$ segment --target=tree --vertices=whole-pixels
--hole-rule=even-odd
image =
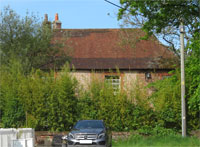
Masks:
[[[199,0],[155,0],[157,1],[151,0],[120,0],[120,2],[123,8],[119,10],[118,19],[127,18],[128,18],[128,22],[137,27],[137,26],[141,26],[143,30],[147,33],[147,37],[152,34],[157,34],[157,36],[162,37],[161,40],[166,42],[169,46],[170,45],[172,50],[178,55],[178,51],[177,49],[179,44],[176,43],[179,41],[179,28],[181,18],[183,22],[186,27],[186,35],[185,39],[187,40],[187,45],[189,45],[190,39],[195,36],[193,36],[194,33],[199,31],[200,29],[200,7]]]
[[[20,127],[25,126],[25,111],[23,108],[23,103],[19,95],[20,88],[19,87],[21,86],[19,86],[21,82],[24,78],[26,76],[24,76],[21,64],[16,60],[11,60],[13,61],[9,61],[13,64],[9,66],[1,66],[0,71],[1,75],[0,73],[0,126],[3,127],[9,128],[14,127]]]
[[[139,26],[147,33],[146,38],[155,33],[158,36],[162,36],[162,42],[165,41],[170,45],[172,50],[179,56],[179,39],[180,33],[178,28],[182,20],[186,29],[185,30],[185,36],[186,44],[185,53],[186,57],[185,64],[186,86],[186,90],[187,92],[186,96],[188,107],[188,120],[189,128],[194,129],[199,128],[199,119],[200,105],[199,107],[200,100],[199,96],[200,92],[200,80],[199,76],[200,72],[200,47],[199,43],[200,25],[200,5],[199,0],[139,0],[119,0],[123,8],[119,10],[118,19],[128,18],[128,23],[136,27]],[[165,112],[170,119],[166,120],[168,117],[164,116],[164,120],[170,122],[174,122],[178,120],[175,114],[179,111],[176,106],[179,105],[174,103],[174,107],[172,107],[172,102],[181,96],[176,93],[177,85],[180,89],[180,70],[176,69],[179,73],[174,75],[168,79],[156,82],[153,87],[157,90],[153,93],[152,97],[156,100],[154,104],[163,108],[159,109],[159,114],[163,115],[160,112]],[[164,101],[166,107],[162,107],[161,105]],[[169,108],[175,109],[171,113],[169,110]],[[167,91],[171,90],[171,92]]]
[[[48,72],[44,72],[39,69],[35,70],[33,69],[27,76],[24,72],[21,64],[17,60],[13,60],[12,64],[9,66],[1,66],[0,71],[1,74],[0,79],[0,127],[10,128],[12,127],[16,128],[21,127],[29,127],[34,128],[37,130],[50,130],[55,131],[68,130],[73,123],[77,121],[77,102],[78,100],[76,96],[77,82],[75,78],[70,74],[69,65],[64,66],[60,74],[59,73],[55,79],[54,75],[54,71]]]
[[[188,124],[192,127],[196,129],[198,129],[200,126],[200,122],[199,124],[200,118],[200,75],[199,77],[200,73],[200,32],[199,34],[198,32],[194,34],[194,38],[191,40],[191,44],[189,45],[189,49],[192,50],[192,51],[186,61],[186,69],[185,67],[186,75],[186,84],[188,103],[189,119],[188,118],[189,123]]]
[[[18,14],[8,7],[5,7],[3,11],[0,12],[0,50],[1,64],[8,64],[10,59],[13,58],[18,60],[22,63],[24,71],[29,72],[31,71],[31,68],[49,68],[49,64],[53,68],[67,59],[67,55],[59,48],[61,47],[59,43],[58,44],[54,43],[52,46],[52,40],[53,32],[49,26],[39,21],[39,20],[36,16],[27,14],[23,19]],[[63,55],[61,56],[58,59],[58,55]]]

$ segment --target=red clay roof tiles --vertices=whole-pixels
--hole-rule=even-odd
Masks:
[[[55,39],[63,40],[66,45],[67,46],[63,49],[66,50],[72,49],[71,55],[72,57],[71,64],[73,64],[76,69],[114,69],[117,67],[120,69],[172,69],[171,64],[165,63],[167,62],[173,60],[175,57],[173,53],[164,46],[157,41],[155,37],[152,37],[148,40],[140,40],[138,39],[145,34],[139,29],[62,29],[57,31],[55,34]]]

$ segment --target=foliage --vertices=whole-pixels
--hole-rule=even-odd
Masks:
[[[94,78],[90,85],[89,89],[78,91],[78,83],[71,75],[67,66],[57,75],[52,70],[50,73],[46,73],[40,70],[33,70],[28,76],[24,73],[19,62],[14,61],[12,66],[1,66],[0,93],[1,127],[31,127],[37,130],[42,130],[61,131],[68,130],[77,120],[86,119],[101,119],[105,121],[107,125],[114,131],[124,131],[137,130],[140,134],[147,135],[164,135],[169,133],[172,134],[180,129],[181,122],[180,119],[180,79],[178,70],[170,77],[152,84],[150,85],[156,90],[151,97],[148,98],[148,89],[145,89],[143,84],[137,80],[134,83],[129,94],[125,89],[117,91],[115,91],[111,85],[99,79]],[[198,110],[196,106],[196,102],[190,104],[189,115],[193,120],[189,122],[191,130],[196,127],[198,122],[198,118],[194,118],[198,115]]]
[[[61,44],[57,43],[58,44],[51,45],[51,41],[53,33],[49,25],[45,25],[39,21],[39,20],[36,16],[27,14],[23,19],[18,14],[8,7],[5,7],[0,13],[0,50],[1,64],[9,65],[8,64],[11,58],[14,58],[20,61],[25,72],[30,72],[32,68],[54,68],[53,64],[54,65],[58,65],[62,62],[66,60],[67,55],[59,49]],[[57,58],[58,54],[62,54],[63,58]],[[51,67],[48,67],[49,64],[51,64]]]
[[[118,15],[118,19],[126,18],[126,23],[130,24],[135,27],[141,27],[148,35],[142,39],[147,39],[149,35],[155,34],[159,37],[161,41],[166,43],[178,56],[178,50],[179,44],[176,43],[179,42],[179,37],[180,33],[178,28],[182,20],[186,28],[186,35],[185,39],[187,40],[187,46],[194,34],[200,30],[200,17],[199,13],[200,7],[199,0],[158,0],[154,1],[144,0],[119,0],[123,8],[120,9]]]
[[[150,146],[165,146],[169,147],[180,146],[199,146],[200,144],[199,139],[194,137],[188,137],[184,138],[180,135],[176,134],[173,135],[157,136],[156,135],[154,136],[145,137],[140,135],[133,135],[129,138],[124,140],[118,140],[113,142],[113,146],[120,147],[130,147],[135,146],[133,147]]]
[[[77,85],[77,81],[69,75],[69,67],[65,67],[61,72],[62,75],[57,78],[53,87],[52,94],[50,97],[50,102],[49,100],[50,106],[50,111],[48,115],[48,118],[49,126],[51,126],[51,130],[61,131],[66,129],[70,129],[68,128],[73,125],[73,123],[77,121],[77,112],[78,114],[77,107],[77,99],[75,95],[75,90]]]
[[[138,130],[140,134],[149,135],[162,135],[171,134],[180,129],[181,124],[180,83],[180,69],[175,70],[171,77],[153,83],[148,86],[155,90],[151,97],[148,97],[148,90],[144,88],[143,84],[136,80],[129,95],[125,89],[115,91],[111,85],[99,79],[93,79],[88,90],[84,91],[77,91],[78,83],[70,74],[69,69],[66,65],[61,72],[56,77],[54,71],[46,73],[38,69],[47,64],[54,62],[59,51],[57,46],[50,45],[52,34],[51,29],[47,26],[42,26],[34,16],[21,18],[10,8],[5,8],[4,12],[1,12],[0,35],[0,53],[1,57],[0,74],[0,117],[1,119],[0,126],[5,127],[32,127],[38,130],[62,131],[67,130],[79,119],[103,119],[110,128],[114,131],[123,131]],[[159,33],[168,23],[172,19],[167,17],[166,12],[175,13],[171,17],[175,19],[169,24],[175,27],[179,26],[179,16],[187,16],[186,23],[192,28],[194,32],[198,30],[198,23],[190,24],[194,21],[192,17],[189,17],[188,12],[191,11],[196,15],[196,3],[189,2],[182,4],[190,6],[181,15],[177,12],[182,11],[182,5],[180,10],[176,9],[172,10],[168,8],[173,4],[179,4],[181,1],[168,1],[164,4],[159,1],[155,1],[151,2],[147,1],[140,2],[124,0],[120,2],[124,4],[126,9],[130,9],[132,15],[143,14],[143,17],[150,18],[143,27],[149,33],[153,30]],[[188,125],[190,129],[195,129],[199,128],[200,96],[200,56],[200,42],[198,33],[193,33],[193,39],[187,50],[188,55],[186,59],[186,86],[188,105]],[[123,15],[124,10],[121,10],[121,15]]]
[[[135,0],[119,0],[123,8],[119,10],[118,18],[121,19],[127,15],[135,19],[129,19],[129,23],[136,27],[140,26],[148,35],[142,39],[147,39],[150,35],[154,34],[163,36],[162,43],[164,39],[172,48],[175,53],[179,56],[179,51],[178,49],[179,45],[174,45],[179,41],[179,37],[180,33],[178,28],[179,28],[181,22],[183,22],[185,27],[185,34],[186,46],[185,51],[186,59],[185,64],[186,86],[186,97],[188,109],[187,110],[187,124],[189,129],[196,129],[200,127],[199,120],[200,105],[200,100],[199,96],[200,92],[199,87],[200,80],[199,76],[200,72],[200,55],[199,35],[200,27],[200,14],[199,16],[200,5],[199,0],[178,0],[174,1],[168,0],[163,1],[163,0],[152,1],[146,0],[141,1]],[[177,69],[172,77],[161,81],[159,81],[152,85],[155,90],[151,98],[155,108],[156,116],[158,116],[158,123],[165,127],[175,127],[176,129],[180,128],[180,117],[181,110],[180,101],[180,69]]]
[[[20,64],[18,62],[18,66],[16,66],[16,61],[11,68],[5,67],[1,67],[1,78],[0,83],[1,87],[0,92],[1,93],[0,98],[1,102],[0,105],[1,111],[1,115],[3,127],[32,127],[38,130],[46,130],[59,131],[67,129],[75,122],[77,117],[76,107],[77,100],[75,96],[75,89],[77,84],[76,80],[71,77],[68,70],[68,67],[64,67],[61,74],[54,80],[54,72],[48,73],[43,72],[40,70],[34,70],[28,75],[24,74]]]
[[[170,128],[165,128],[161,126],[160,125],[160,124],[152,128],[151,126],[147,126],[146,124],[146,126],[142,126],[141,128],[137,130],[140,135],[144,135],[148,136],[146,135],[151,136],[149,135],[156,136],[161,136],[172,135],[176,135],[177,133],[177,131],[172,129],[173,128],[168,129]]]
[[[156,114],[159,118],[158,120],[159,124],[163,124],[161,125],[166,128],[168,127],[172,128],[177,129],[181,127],[181,96],[180,87],[181,89],[180,82],[180,69],[178,69],[172,74],[174,75],[170,77],[161,81],[158,81],[148,86],[152,87],[151,86],[155,89],[155,91],[151,97],[155,108]],[[186,89],[187,113],[187,120],[188,130],[194,129],[198,129],[200,126],[199,122],[200,118],[199,119],[200,113],[200,96],[199,98],[200,90],[199,91],[200,83],[200,76],[199,78],[200,70],[200,46],[199,33],[195,33],[192,41],[189,47],[190,53],[186,59],[185,64],[186,85]]]
[[[194,34],[194,37],[191,42],[192,42],[189,47],[190,50],[193,50],[190,52],[190,56],[187,58],[185,67],[186,77],[187,98],[188,100],[188,111],[189,117],[188,119],[189,123],[188,123],[190,127],[196,129],[200,128],[200,123],[199,125],[200,117],[200,75],[199,77],[200,73],[200,35],[199,33],[195,33],[197,34]]]
[[[164,0],[151,1],[145,0],[141,1],[135,0],[121,0],[120,2],[124,7],[126,9],[121,9],[119,15],[119,19],[122,16],[125,10],[129,10],[132,15],[136,15],[140,14],[148,18],[148,21],[145,23],[144,28],[148,31],[156,30],[157,33],[160,33],[162,28],[164,28],[168,26],[169,25],[174,26],[178,28],[180,24],[180,19],[184,17],[184,24],[186,25],[190,25],[191,29],[197,31],[198,27],[197,25],[199,17],[199,5],[198,0],[184,0],[186,1],[181,0],[173,1],[169,0],[163,1]]]
[[[20,100],[20,96],[18,91],[19,89],[20,80],[23,78],[23,72],[21,68],[19,63],[17,61],[13,60],[13,65],[12,65],[9,67],[5,67],[5,66],[0,69],[1,76],[0,77],[0,115],[3,126],[1,127],[19,127],[24,126],[25,114],[25,112],[22,106],[22,104]]]
[[[86,91],[79,100],[79,105],[80,119],[100,119],[104,120],[107,125],[114,131],[123,131],[134,130],[139,128],[144,125],[146,125],[153,126],[154,124],[155,116],[153,110],[150,106],[151,105],[145,105],[146,100],[142,97],[139,98],[139,95],[142,96],[142,91],[138,91],[137,94],[137,102],[135,103],[131,100],[136,98],[134,94],[131,98],[133,99],[128,98],[127,92],[123,90],[119,91],[114,91],[111,85],[102,81],[95,79],[94,79],[91,84],[89,91]],[[138,100],[141,98],[143,100]]]
[[[164,79],[160,81],[156,81],[156,82],[149,85],[149,87],[153,87],[155,90],[151,97],[151,100],[155,109],[155,112],[158,118],[158,124],[166,128],[170,128],[179,129],[181,128],[181,99],[180,92],[181,94],[180,83],[180,72],[177,70],[171,77],[167,78]]]
[[[44,129],[45,130],[48,125],[47,119],[48,121],[48,115],[50,110],[49,103],[49,96],[51,95],[52,91],[52,85],[54,81],[52,78],[53,74],[52,76],[53,73],[50,73],[50,75],[44,73],[39,70],[32,70],[32,72],[26,77],[21,81],[20,89],[21,101],[23,101],[23,106],[27,113],[27,126],[35,128],[36,130],[40,129],[42,130]]]

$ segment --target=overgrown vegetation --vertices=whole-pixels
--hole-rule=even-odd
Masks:
[[[1,80],[0,96],[1,104],[0,102],[1,122],[1,127],[31,127],[37,130],[49,130],[60,131],[65,130],[74,123],[77,119],[77,99],[75,96],[75,89],[78,82],[73,78],[70,75],[67,67],[64,67],[60,76],[54,78],[54,72],[46,73],[39,70],[33,70],[29,75],[25,75],[20,64],[16,61],[9,67],[5,66],[1,66],[0,73],[1,71],[0,82]]]
[[[155,92],[151,95],[151,99],[153,104],[154,109],[155,107],[155,112],[158,118],[159,118],[157,123],[163,127],[166,128],[172,128],[178,130],[181,128],[181,101],[180,99],[181,95],[180,79],[180,72],[178,71],[174,71],[173,75],[171,77],[163,79],[163,80],[155,82],[150,84],[149,87],[153,87],[155,90]]]
[[[33,56],[37,60],[34,56],[28,55],[35,51],[35,49],[31,50],[34,43],[37,51],[42,48],[40,43],[33,41],[37,40],[37,35],[30,36],[34,33],[28,31],[28,37],[33,38],[27,42],[21,38],[27,37],[26,31],[23,30],[19,36],[15,34],[8,40],[1,36],[0,41],[1,44],[0,49],[1,60],[0,71],[0,127],[31,127],[37,130],[62,131],[68,130],[77,120],[84,119],[103,119],[110,128],[114,131],[131,131],[136,130],[143,135],[159,135],[174,134],[181,129],[180,82],[180,73],[179,68],[172,72],[172,76],[163,80],[148,85],[155,90],[151,96],[148,96],[148,91],[142,83],[136,80],[130,92],[125,90],[117,91],[109,84],[94,77],[87,90],[80,89],[77,80],[72,76],[68,66],[66,64],[56,76],[54,71],[45,72],[39,69],[32,60]],[[200,113],[200,76],[200,57],[200,35],[196,33],[188,49],[190,52],[186,61],[186,83],[188,107],[187,115],[188,121],[188,129],[198,129],[200,126],[199,120]],[[11,17],[11,21],[16,18],[17,25],[19,22],[12,10],[5,18]],[[46,36],[48,41],[44,43],[47,50],[51,47],[48,37]],[[0,23],[0,27],[8,26],[4,21]],[[35,53],[41,58],[43,52],[39,52]],[[43,61],[38,61],[38,63],[43,65]],[[49,53],[44,55],[48,57]]]
[[[135,102],[133,102],[133,99],[128,98],[126,91],[119,91],[116,93],[114,92],[112,87],[108,84],[104,82],[99,81],[96,79],[94,79],[89,90],[84,93],[79,102],[79,108],[81,113],[80,119],[103,119],[106,123],[112,130],[119,131],[125,131],[134,130],[140,128],[142,127],[140,126],[152,126],[155,119],[155,116],[153,110],[150,106],[150,105],[145,104],[145,100],[147,104],[147,100],[146,97],[140,97],[144,99],[141,101],[135,99]]]
[[[165,136],[156,136],[146,137],[138,135],[134,135],[129,138],[130,139],[114,141],[113,144],[114,147],[132,147],[151,146],[165,146],[169,147],[180,146],[191,146],[195,147],[196,146],[200,146],[200,142],[198,138],[192,137],[183,138],[182,136],[178,135],[169,135],[169,134]]]
[[[186,98],[188,102],[187,107],[188,105],[188,124],[191,128],[198,129],[200,128],[200,75],[199,77],[200,73],[200,33],[195,33],[190,45],[189,48],[191,51],[190,56],[187,58],[186,63],[186,86],[187,94]]]
[[[166,43],[170,50],[172,50],[178,57],[180,54],[179,48],[180,40],[179,38],[180,34],[179,27],[182,21],[186,29],[185,30],[185,36],[186,46],[188,46],[195,33],[199,33],[200,29],[200,14],[199,16],[200,7],[199,0],[158,0],[154,1],[144,0],[120,0],[120,3],[123,8],[119,9],[118,19],[125,19],[124,24],[130,26],[128,27],[140,28],[148,34],[142,39],[148,39],[152,34],[157,36],[160,40],[160,41]],[[191,51],[187,50],[186,55]]]
[[[11,58],[17,60],[23,65],[22,67],[24,72],[29,73],[32,68],[40,69],[43,68],[47,69],[51,68],[55,68],[64,61],[68,60],[67,54],[60,49],[62,46],[61,42],[57,43],[51,44],[53,33],[49,24],[42,23],[40,19],[34,15],[27,12],[27,14],[25,17],[21,17],[14,11],[9,7],[5,7],[0,13],[0,57],[1,61],[0,64],[8,65]],[[63,56],[57,59],[58,54]]]
[[[155,116],[153,111],[147,104],[144,108],[144,100],[133,103],[128,97],[125,91],[115,93],[112,87],[107,83],[99,81],[95,79],[93,81],[90,88],[86,91],[82,91],[77,95],[78,82],[71,75],[67,66],[54,78],[54,72],[46,73],[40,70],[34,70],[28,75],[24,74],[20,64],[15,61],[10,67],[4,66],[1,67],[1,71],[0,82],[1,80],[0,97],[1,101],[0,105],[1,111],[1,127],[32,127],[38,130],[43,130],[60,131],[69,130],[69,127],[73,125],[77,120],[84,119],[103,119],[112,130],[119,131],[126,131],[138,129],[142,126],[150,126],[154,125]]]
[[[163,124],[164,127],[170,127],[176,129],[180,128],[181,126],[181,103],[180,105],[181,100],[180,99],[181,95],[180,82],[181,82],[180,75],[180,69],[177,68],[173,73],[173,75],[169,78],[165,79],[161,81],[158,81],[148,86],[151,86],[156,90],[151,97],[153,101],[154,106],[157,113],[162,119],[160,119],[159,124]],[[200,38],[199,33],[196,33],[188,49],[192,52],[191,53],[187,58],[185,62],[186,87],[186,91],[187,111],[187,121],[188,129],[199,129],[200,127],[200,88],[199,90],[200,82],[200,76],[199,78],[200,72]]]
[[[120,0],[121,7],[118,14],[118,19],[125,19],[124,24],[136,28],[140,28],[146,32],[146,36],[140,39],[149,39],[152,34],[157,36],[161,42],[165,42],[170,50],[174,52],[180,58],[180,38],[180,31],[178,28],[182,22],[185,28],[184,34],[185,48],[185,69],[186,83],[185,81],[186,89],[187,115],[187,125],[189,129],[200,129],[200,75],[200,32],[200,14],[199,16],[200,5],[199,0],[178,0],[174,1],[170,0],[159,0],[153,1],[145,0],[141,1],[135,0]],[[165,127],[172,127],[175,129],[180,129],[180,113],[181,109],[180,104],[180,69],[178,68],[173,72],[173,76],[167,79],[160,81],[158,81],[151,85],[155,91],[151,97],[155,108],[155,113],[159,116],[158,123]]]
[[[40,70],[34,70],[28,75],[25,74],[22,69],[20,64],[15,60],[11,66],[1,66],[0,87],[0,97],[1,101],[0,105],[1,111],[1,127],[32,127],[38,130],[63,131],[69,129],[77,120],[86,119],[103,119],[109,127],[114,131],[130,131],[137,130],[138,133],[145,135],[159,135],[174,134],[181,129],[180,110],[180,90],[179,81],[176,74],[171,77],[151,85],[158,90],[151,97],[147,98],[147,89],[144,89],[144,84],[136,80],[132,93],[128,95],[127,91],[123,90],[115,92],[111,85],[106,82],[94,78],[86,91],[78,90],[79,86],[76,79],[71,74],[67,65],[55,77],[55,72],[44,72]],[[197,129],[196,122],[198,122],[198,118],[193,118],[193,120],[190,124],[190,129]],[[179,84],[172,84],[177,82]]]

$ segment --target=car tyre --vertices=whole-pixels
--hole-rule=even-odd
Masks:
[[[60,147],[67,147],[67,144],[62,143],[62,146]]]

